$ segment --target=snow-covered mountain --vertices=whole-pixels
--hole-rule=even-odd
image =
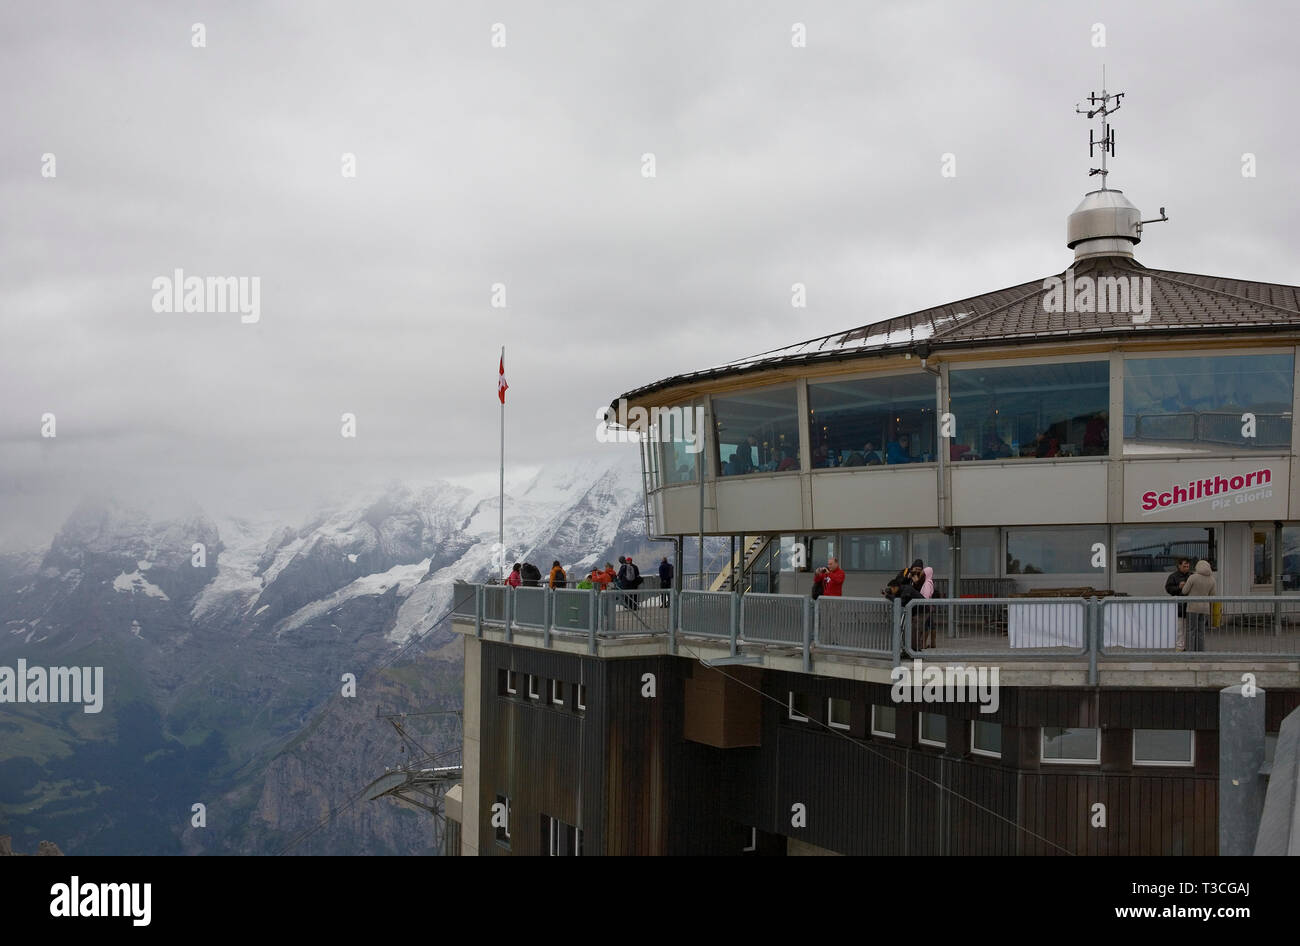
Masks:
[[[70,516],[43,555],[0,557],[0,663],[104,665],[106,711],[88,736],[86,719],[68,707],[0,704],[0,730],[15,736],[0,741],[0,833],[55,838],[67,852],[159,852],[184,849],[258,851],[309,814],[276,793],[317,792],[325,804],[336,789],[349,796],[358,786],[319,770],[305,786],[285,759],[309,744],[305,731],[334,733],[331,754],[342,764],[355,737],[350,766],[385,743],[372,718],[337,733],[325,716],[338,704],[340,675],[353,672],[358,680],[415,635],[430,632],[416,653],[443,652],[442,669],[426,662],[421,676],[374,686],[407,699],[459,706],[460,666],[448,663],[453,635],[439,620],[449,611],[454,580],[481,580],[492,574],[498,523],[498,497],[474,482],[393,484],[352,497],[300,522],[192,510],[165,519],[103,499],[85,502]],[[507,560],[530,560],[545,570],[555,558],[577,573],[622,552],[646,549],[636,450],[622,449],[602,458],[544,467],[512,476],[505,509]],[[186,814],[195,794],[242,807],[245,823],[203,833],[187,831]],[[424,840],[416,822],[368,814],[365,826],[383,850],[419,850]],[[343,833],[333,849],[363,850],[367,840]],[[139,842],[103,830],[106,823],[132,824]],[[174,823],[155,798],[176,791]],[[94,791],[93,806],[67,803]],[[155,802],[140,802],[144,779]]]

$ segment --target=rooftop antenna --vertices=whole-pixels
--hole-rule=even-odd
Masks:
[[[1101,167],[1090,169],[1089,176],[1100,174],[1102,178],[1102,189],[1106,190],[1106,178],[1108,174],[1107,155],[1115,156],[1115,134],[1109,123],[1109,116],[1120,109],[1125,92],[1109,93],[1106,88],[1104,64],[1102,70],[1102,90],[1100,94],[1090,93],[1088,100],[1090,108],[1085,110],[1076,105],[1076,113],[1086,115],[1089,120],[1101,115],[1102,121],[1100,138],[1095,138],[1093,129],[1089,128],[1089,152],[1090,158],[1094,156],[1097,148],[1101,150]]]

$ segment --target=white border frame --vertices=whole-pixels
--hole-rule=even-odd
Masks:
[[[1134,767],[1173,767],[1180,768],[1195,767],[1195,730],[1172,730],[1150,729],[1133,729],[1132,750],[1132,763]],[[1156,761],[1138,760],[1137,755],[1137,735],[1138,731],[1153,732],[1186,732],[1189,736],[1189,759],[1185,761]]]
[[[1101,749],[1101,727],[1039,727],[1040,737],[1040,747],[1039,758],[1041,763],[1046,764],[1087,765],[1100,765]],[[1046,757],[1045,750],[1045,730],[1048,728],[1067,730],[1086,730],[1090,729],[1097,734],[1096,743],[1096,757],[1092,759],[1059,759]]]
[[[535,700],[540,700],[540,692],[538,688],[539,679],[538,675],[532,674],[527,674],[527,693],[529,698]]]
[[[936,713],[930,713],[920,712],[918,716],[917,736],[918,744],[938,748],[946,748],[947,744],[947,717]],[[943,742],[935,742],[924,737],[924,720],[926,716],[934,716],[944,720],[945,733]]]
[[[842,698],[831,697],[827,697],[827,722],[829,727],[834,729],[847,731],[851,729],[852,708],[852,704],[850,700],[846,699],[841,700],[848,706],[849,716],[849,722],[840,723],[835,721],[833,717],[832,708],[835,700]]]
[[[585,692],[586,688],[585,684],[577,683],[575,687],[574,708],[579,711],[585,711],[587,707],[585,703]]]
[[[552,705],[557,705],[562,706],[566,704],[562,697],[557,697],[557,688],[563,688],[563,681],[552,679],[551,684],[550,701]]]
[[[810,722],[810,717],[796,713],[793,705],[794,701],[795,691],[791,690],[788,693],[788,701],[787,706],[789,719],[794,721],[803,722]]]
[[[882,737],[897,740],[897,709],[894,707],[881,706],[877,704],[872,704],[871,709],[871,716],[869,724],[870,735]],[[877,708],[893,710],[895,714],[894,721],[894,732],[885,731],[876,729],[876,712]]]
[[[516,671],[506,669],[506,685],[505,687],[507,695],[518,695]]]
[[[991,750],[977,748],[975,742],[976,724],[983,722],[998,726],[999,730],[999,742],[1001,745],[1001,734],[1002,724],[983,720],[971,719],[970,740],[970,750],[973,755],[978,755],[984,757],[1001,759],[1002,755],[1001,750],[995,752]]]

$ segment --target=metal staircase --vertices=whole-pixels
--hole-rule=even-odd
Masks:
[[[731,591],[737,583],[734,578],[738,564],[740,576],[739,583],[743,592],[749,589],[746,577],[751,567],[773,540],[773,536],[760,535],[756,536],[745,536],[744,541],[736,557],[739,561],[729,561],[714,580],[709,591]]]

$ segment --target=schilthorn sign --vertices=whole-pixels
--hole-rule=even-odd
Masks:
[[[703,447],[704,406],[651,407],[647,409],[639,406],[629,409],[626,398],[619,398],[617,410],[611,405],[600,408],[596,413],[597,420],[596,437],[599,443],[623,443],[645,441],[685,443],[687,452],[693,454],[701,452]]]

